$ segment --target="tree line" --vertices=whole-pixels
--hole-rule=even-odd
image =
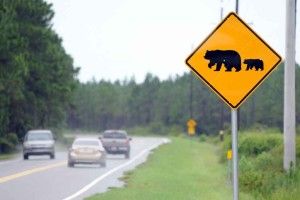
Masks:
[[[39,128],[55,126],[65,119],[67,110],[77,81],[75,77],[79,69],[74,67],[72,57],[65,52],[63,47],[61,38],[56,34],[52,28],[51,21],[54,15],[51,4],[46,3],[42,0],[1,0],[0,3],[0,103],[0,146],[9,142],[5,138],[15,138],[8,133],[15,133],[20,138],[23,136],[25,131],[31,128]]]
[[[221,100],[201,81],[194,74],[186,73],[181,76],[178,75],[162,81],[153,74],[147,74],[142,83],[137,83],[134,79],[112,82],[103,80],[99,81],[92,80],[86,83],[80,83],[75,91],[72,107],[69,111],[67,122],[68,127],[75,129],[102,130],[110,128],[115,128],[156,125],[167,126],[179,125],[183,129],[185,129],[187,120],[192,117],[198,122],[198,132],[209,134],[217,133],[220,130],[229,128],[231,121],[231,115],[229,107]],[[271,127],[276,127],[282,130],[283,116],[283,64],[280,64],[278,67],[248,99],[244,102],[240,108],[240,128],[248,128],[259,124]],[[296,70],[297,83],[296,92],[297,99],[300,99],[300,69],[297,65]],[[300,113],[299,104],[297,104],[297,125],[300,121]]]

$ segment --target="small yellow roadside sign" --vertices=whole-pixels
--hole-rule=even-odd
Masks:
[[[232,150],[228,150],[227,153],[227,160],[231,160],[232,158]]]
[[[232,108],[238,108],[241,104],[275,68],[281,61],[281,57],[264,41],[244,22],[234,13],[230,13],[200,45],[186,60],[187,65],[219,96]]]
[[[192,136],[193,135],[195,135],[196,131],[196,126],[197,124],[195,120],[193,119],[189,119],[187,122],[188,134]]]

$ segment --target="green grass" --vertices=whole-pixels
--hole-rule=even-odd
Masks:
[[[87,199],[90,200],[113,200],[117,199],[128,200],[183,200],[211,200],[232,200],[232,188],[226,182],[226,167],[218,162],[218,155],[216,155],[217,147],[207,143],[183,138],[172,138],[172,143],[163,146],[156,150],[150,157],[146,163],[134,171],[127,173],[123,178],[127,183],[125,188],[115,188],[105,193],[95,195]],[[241,194],[241,200],[251,199],[248,195]]]
[[[258,200],[300,200],[300,166],[299,162],[296,162],[297,166],[294,173],[286,173],[283,168],[283,135],[275,130],[269,129],[265,131],[263,129],[259,131],[247,131],[239,133],[239,180],[240,190],[250,194]],[[220,145],[223,152],[220,153],[220,161],[226,163],[225,155],[227,151],[231,146],[231,139],[230,135],[227,135],[225,140],[222,144],[217,142],[214,144]],[[300,156],[300,137],[297,135],[296,144],[296,160],[299,160]]]
[[[271,194],[271,196],[267,199],[270,200],[299,200],[300,198],[300,184],[298,181],[298,183],[291,185],[290,185],[286,187],[282,187]],[[300,173],[297,175],[300,176]],[[299,178],[298,179],[299,181]]]

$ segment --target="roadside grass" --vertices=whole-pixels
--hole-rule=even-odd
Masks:
[[[197,140],[193,140],[185,138],[173,137],[171,143],[163,146],[155,150],[153,154],[149,157],[148,161],[133,171],[128,172],[122,179],[126,182],[125,188],[113,188],[106,193],[98,194],[88,198],[88,200],[113,200],[117,199],[128,200],[184,200],[197,200],[201,199],[206,200],[210,199],[215,200],[232,200],[232,187],[226,183],[226,167],[218,162],[217,147],[213,145]],[[241,199],[246,200],[252,199],[251,197],[241,193]]]
[[[300,178],[300,170],[298,170],[296,176],[295,174],[295,178],[294,183],[287,184],[287,185],[280,188],[271,194],[268,200],[299,200],[300,198]]]
[[[287,173],[283,169],[283,135],[278,131],[272,129],[253,130],[241,132],[239,135],[239,179],[240,191],[242,191],[252,195],[258,200],[300,200],[300,166],[299,162],[296,162],[295,171]],[[221,145],[220,160],[221,162],[226,163],[226,159],[223,158],[226,154],[227,150],[231,148],[231,139],[230,135],[226,135],[224,143],[213,141],[215,145]],[[300,138],[298,134],[296,141],[296,160],[299,160],[300,156]]]
[[[0,160],[8,160],[13,158],[17,156],[17,153],[4,153],[2,154],[1,152],[0,156]]]

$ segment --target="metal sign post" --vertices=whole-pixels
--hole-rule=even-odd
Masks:
[[[237,118],[237,110],[233,109],[232,108],[231,115],[232,133],[232,142],[233,160],[232,158],[233,166],[233,200],[237,200],[239,199],[238,178],[238,143]]]

